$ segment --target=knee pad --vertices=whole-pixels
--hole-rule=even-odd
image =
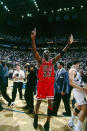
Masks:
[[[75,112],[79,114],[80,110],[79,111],[76,107],[75,110],[74,108]]]

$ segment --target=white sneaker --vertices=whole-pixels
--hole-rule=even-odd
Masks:
[[[76,126],[74,126],[73,129],[73,131],[77,131],[76,128]]]
[[[11,102],[11,106],[14,106],[16,104],[13,102]]]
[[[75,126],[75,124],[71,122],[68,122],[68,126],[74,130]]]

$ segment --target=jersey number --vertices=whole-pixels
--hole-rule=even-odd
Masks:
[[[43,77],[51,77],[51,71],[44,71],[44,73]]]

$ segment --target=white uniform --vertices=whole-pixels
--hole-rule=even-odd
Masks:
[[[73,92],[74,96],[75,99],[77,104],[80,105],[82,105],[87,104],[86,97],[86,93],[80,90],[81,89],[73,88]],[[76,76],[74,77],[74,81],[76,84],[77,85],[83,88],[84,87],[84,83],[81,78],[80,74],[76,69],[72,68],[69,70],[69,73],[73,71],[77,72],[76,73]]]

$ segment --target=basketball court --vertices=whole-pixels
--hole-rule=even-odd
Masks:
[[[0,99],[2,102],[2,106],[3,104],[4,109],[1,113],[0,111],[0,131],[34,131],[35,129],[33,127],[33,120],[34,114],[28,114],[28,111],[27,110],[23,110],[23,106],[24,107],[26,103],[25,104],[25,100],[19,100],[19,95],[17,92],[17,96],[15,101],[15,105],[12,107],[8,107],[7,103],[1,96]],[[64,106],[62,102],[61,103],[59,110],[58,115],[57,117],[52,117],[50,125],[50,131],[69,131],[71,130],[67,128],[64,126],[68,124],[67,123],[70,118],[71,117],[66,117],[62,116],[62,112],[64,112]],[[43,131],[43,126],[46,120],[47,101],[43,101],[41,105],[41,107],[39,113],[39,126],[37,130],[38,131]],[[11,98],[12,86],[13,82],[11,81],[9,81],[8,92],[8,93]],[[25,90],[26,89],[23,89],[23,94]],[[36,99],[35,102],[33,103],[36,103]]]

